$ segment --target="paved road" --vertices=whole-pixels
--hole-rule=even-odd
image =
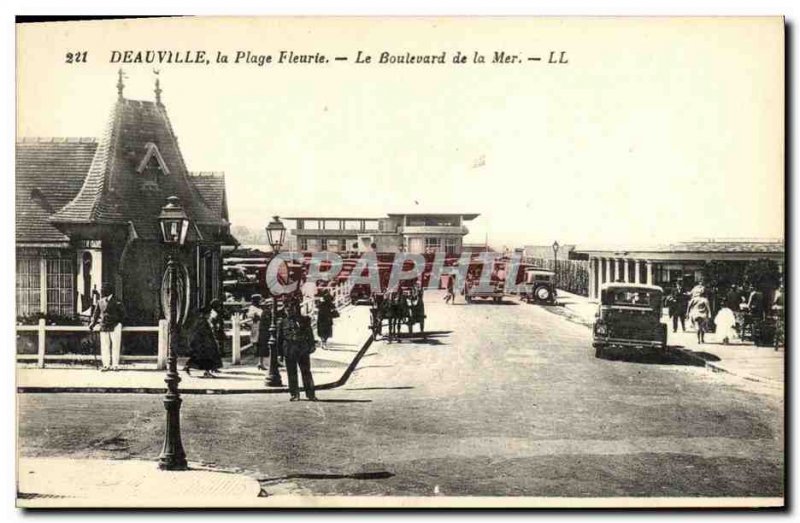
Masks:
[[[273,481],[263,481],[264,488],[325,494],[573,496],[781,496],[783,492],[783,406],[781,396],[749,389],[728,377],[672,361],[651,363],[594,359],[587,330],[540,306],[516,303],[445,306],[434,292],[428,296],[428,329],[439,332],[427,339],[393,344],[375,343],[345,388],[319,393],[323,401],[292,403],[277,395],[187,396],[184,401],[183,434],[189,459],[245,469]],[[21,453],[32,456],[151,458],[160,451],[163,417],[160,399],[151,395],[23,394],[19,396]],[[356,351],[356,346],[331,346],[339,351]]]

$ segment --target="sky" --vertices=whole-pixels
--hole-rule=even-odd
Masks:
[[[296,64],[124,65],[127,98],[153,100],[153,67],[159,68],[164,102],[190,171],[225,171],[231,222],[262,229],[273,215],[382,216],[389,212],[436,211],[479,213],[465,241],[510,247],[532,244],[645,244],[714,237],[783,238],[783,28],[781,19],[514,19],[510,18],[248,19],[227,18],[43,24],[18,29],[17,136],[99,136],[115,99],[118,64],[110,63],[111,50],[206,50],[212,61],[218,51],[234,56],[237,50],[276,56],[282,50],[350,57],[348,61],[313,65]],[[522,64],[381,65],[353,63],[359,49],[377,60],[381,53],[410,53],[485,55],[489,63],[495,50],[522,56]],[[67,50],[88,52],[87,63],[64,63]],[[550,52],[565,52],[566,64],[547,64]]]

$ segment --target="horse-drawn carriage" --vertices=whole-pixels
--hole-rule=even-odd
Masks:
[[[399,337],[402,325],[407,325],[409,334],[413,332],[413,325],[419,324],[420,333],[424,333],[425,314],[423,290],[416,286],[408,288],[399,288],[394,292],[389,292],[373,295],[371,306],[371,329],[376,340],[382,336],[386,327],[388,333],[386,337],[389,342],[396,341]]]

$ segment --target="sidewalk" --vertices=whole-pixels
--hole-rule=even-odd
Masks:
[[[102,392],[163,394],[167,388],[164,383],[165,371],[156,370],[153,365],[140,364],[136,365],[125,365],[122,370],[115,372],[101,372],[97,369],[70,365],[50,365],[44,369],[33,366],[17,366],[17,392]],[[359,360],[370,348],[364,344],[369,338],[369,311],[367,307],[350,306],[342,310],[334,326],[334,336],[327,349],[318,348],[312,355],[312,367],[318,390],[334,388],[343,384],[357,365]],[[284,387],[266,387],[265,382],[266,373],[257,369],[254,356],[248,351],[242,356],[245,364],[231,366],[228,360],[219,377],[203,379],[201,371],[193,370],[191,377],[181,370],[180,390],[182,394],[278,393],[286,393],[287,379],[285,369],[281,368]],[[184,362],[182,358],[179,362],[179,370]]]
[[[724,345],[715,333],[706,334],[706,343],[698,344],[695,331],[672,333],[669,318],[664,316],[661,321],[669,325],[668,344],[671,348],[679,350],[687,356],[715,371],[726,372],[750,380],[780,384],[784,384],[784,372],[785,350],[782,348],[776,352],[773,347],[756,347],[752,343],[736,340],[730,345]],[[591,327],[594,322],[597,304],[592,302],[586,297],[574,294],[558,289],[558,304],[564,308],[556,313],[562,314],[571,321]],[[687,330],[690,325],[687,319]]]
[[[190,463],[190,471],[163,471],[158,469],[156,461],[126,460],[107,460],[56,458],[20,458],[18,463],[17,506],[28,508],[135,507],[148,508],[183,506],[196,507],[227,507],[236,506],[248,499],[255,501],[261,492],[261,486],[256,479],[234,471],[215,470],[198,464]]]

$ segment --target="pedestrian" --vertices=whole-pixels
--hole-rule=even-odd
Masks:
[[[687,307],[687,314],[694,325],[696,326],[697,332],[698,343],[704,343],[704,337],[708,327],[708,322],[710,315],[710,305],[708,300],[705,296],[705,291],[703,290],[698,294],[693,296]]]
[[[455,275],[449,275],[447,283],[447,290],[444,299],[446,303],[455,303]]]
[[[424,293],[423,289],[415,284],[412,290],[412,302],[410,314],[411,320],[409,323],[409,332],[412,332],[414,323],[418,323],[420,326],[420,332],[424,334],[425,313],[424,298],[423,293]]]
[[[318,305],[317,314],[317,334],[320,339],[322,348],[327,350],[327,342],[332,336],[333,324],[335,318],[339,317],[339,313],[327,288],[322,293],[320,301]]]
[[[716,328],[716,333],[721,339],[722,343],[727,345],[733,338],[736,333],[735,329],[736,321],[732,310],[725,304],[720,309],[714,319],[714,321]]]
[[[204,371],[203,377],[207,377],[214,378],[212,371],[218,368],[218,357],[219,351],[216,336],[213,330],[210,317],[211,308],[199,308],[195,317],[189,329],[188,339],[189,353],[189,357],[183,369],[188,375],[191,375],[191,369],[194,368]]]
[[[208,316],[210,325],[216,341],[217,351],[216,365],[212,372],[219,372],[223,366],[223,350],[227,337],[225,330],[225,321],[229,318],[221,301],[216,298],[209,303],[209,312]]]
[[[741,308],[744,301],[743,291],[741,287],[742,286],[732,285],[726,294],[724,303],[726,307],[730,309],[735,319],[735,328],[740,330],[743,323],[743,319],[744,315]]]
[[[672,321],[673,333],[677,332],[678,323],[680,323],[683,332],[685,332],[686,302],[682,299],[684,294],[677,283],[671,294],[666,299],[666,305],[668,309],[669,315]]]
[[[119,370],[120,364],[121,348],[119,343],[114,343],[113,331],[124,319],[124,308],[121,302],[114,293],[114,286],[107,282],[101,285],[101,297],[93,313],[89,326],[91,332],[99,322],[100,326],[100,342],[102,366],[100,371]]]
[[[263,363],[264,356],[261,352],[261,320],[264,313],[262,306],[262,296],[259,294],[253,294],[251,297],[251,303],[245,314],[245,318],[250,321],[250,341],[255,349],[258,357],[257,369],[261,370],[265,370]]]
[[[764,294],[754,286],[750,285],[750,293],[747,302],[747,308],[754,319],[763,320],[765,308],[764,305]]]
[[[306,398],[311,401],[317,401],[310,364],[310,355],[315,349],[315,344],[313,332],[309,318],[301,314],[299,304],[293,301],[286,306],[286,316],[282,321],[280,332],[286,351],[286,363],[287,375],[289,383],[290,401],[296,401],[300,399],[297,373],[299,368],[303,382]]]

